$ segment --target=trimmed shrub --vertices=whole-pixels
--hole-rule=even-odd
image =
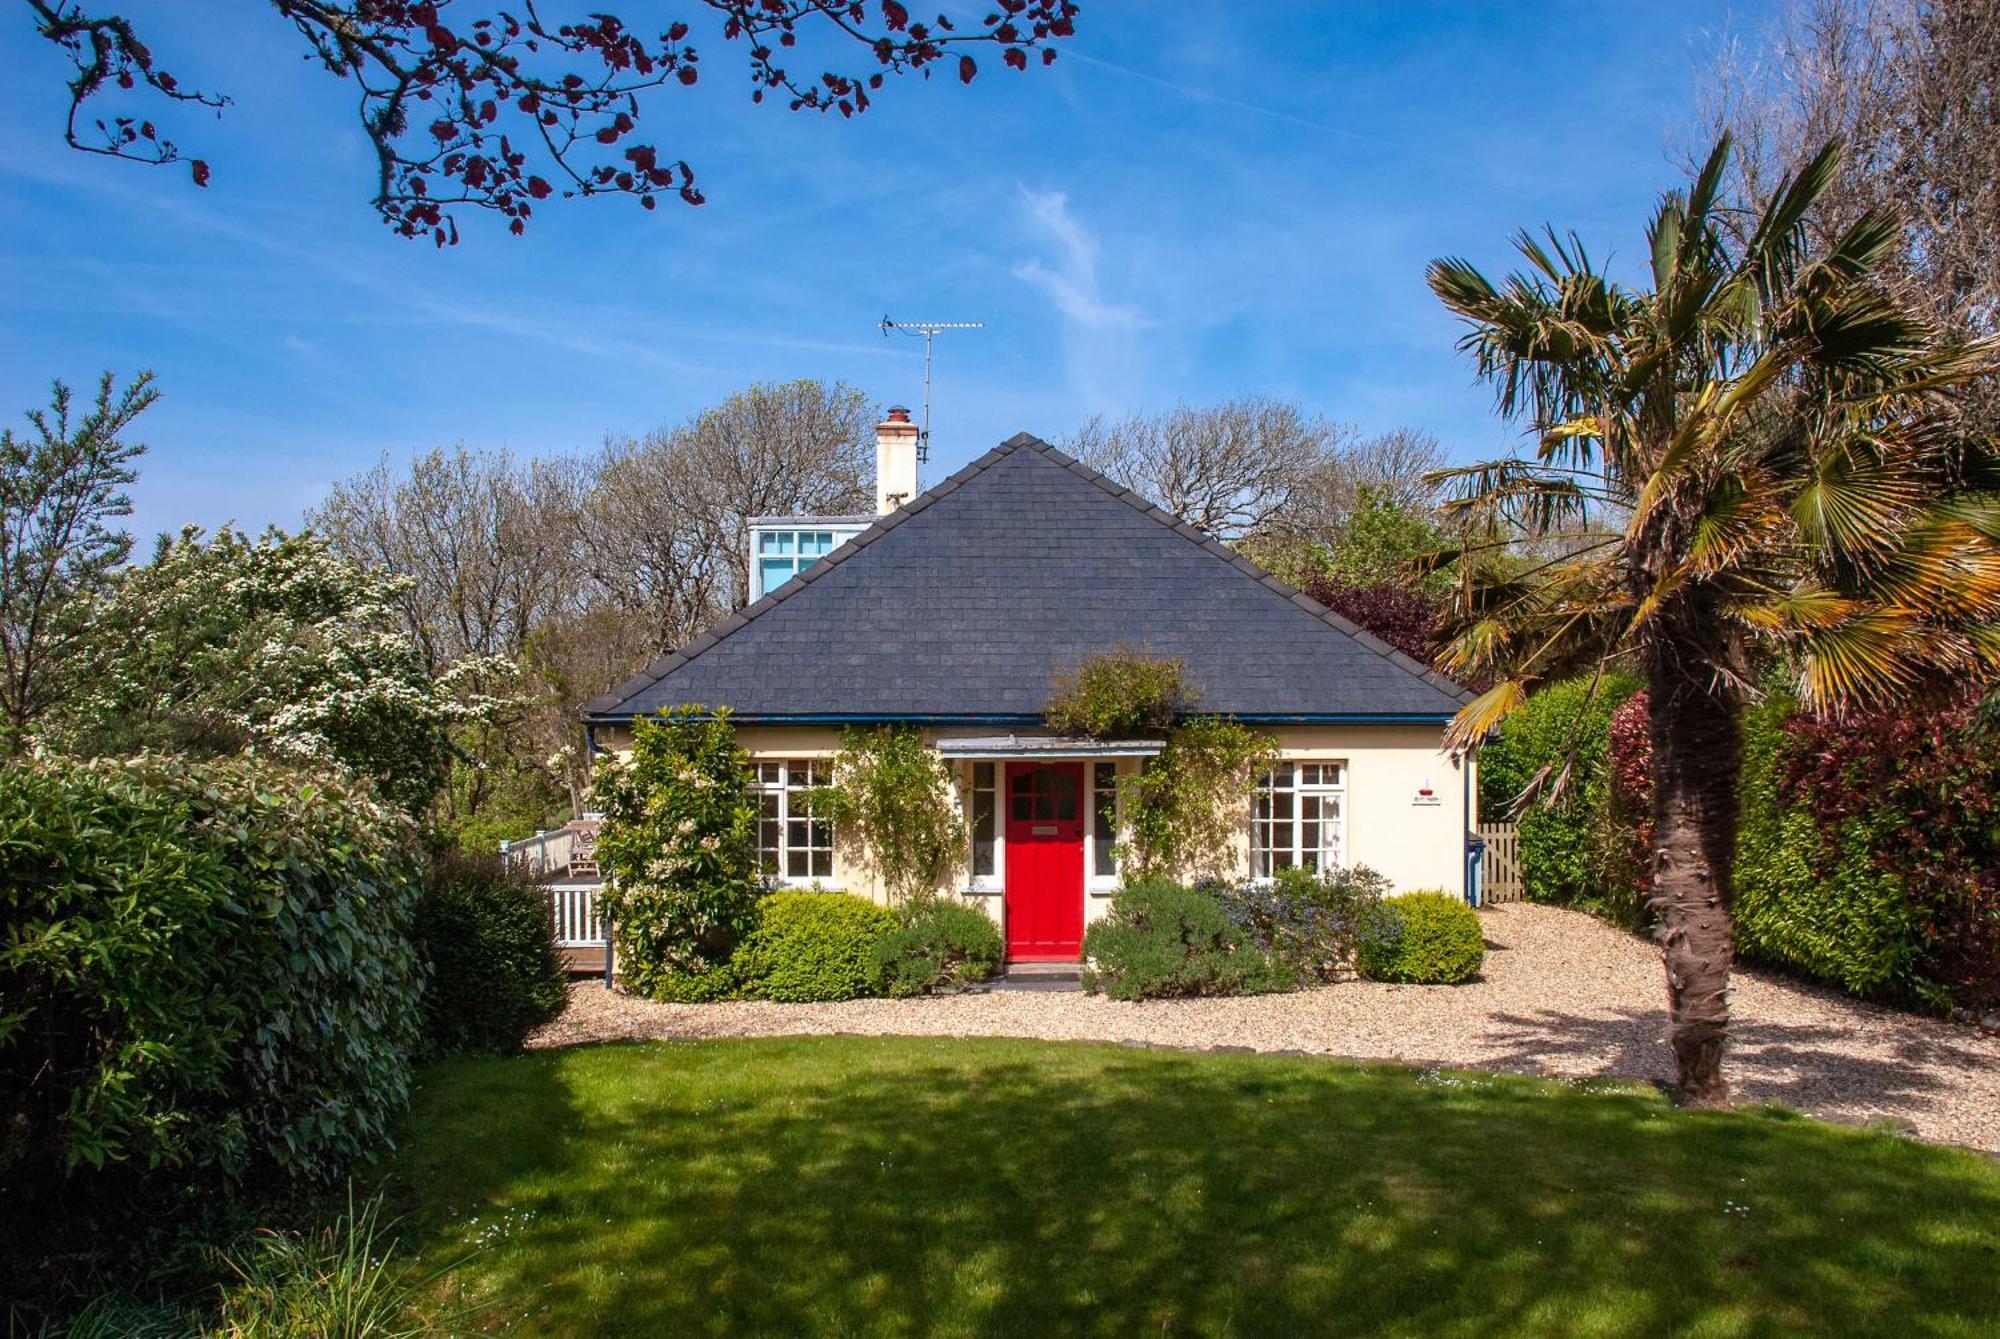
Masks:
[[[1643,689],[1612,711],[1608,728],[1607,783],[1604,823],[1602,907],[1607,919],[1633,930],[1647,929],[1655,919],[1649,905],[1652,892],[1652,759],[1648,692]]]
[[[1088,964],[1081,977],[1085,989],[1125,1000],[1172,997],[1261,993],[1289,989],[1298,981],[1290,966],[1258,947],[1226,914],[1222,901],[1212,890],[1152,878],[1129,884],[1115,895],[1109,914],[1088,927],[1083,943]]]
[[[757,876],[756,811],[750,792],[753,775],[726,711],[684,706],[650,719],[636,720],[629,759],[604,761],[593,787],[593,801],[604,817],[596,849],[606,879],[600,903],[609,916],[619,972],[634,990],[668,1000],[687,987],[680,978],[704,975],[726,962],[755,921],[762,888]]]
[[[425,1046],[431,1055],[476,1049],[504,1053],[517,1051],[529,1031],[559,1015],[566,1001],[566,975],[556,947],[548,900],[543,890],[500,869],[496,860],[445,854],[435,858],[429,868],[416,914],[416,934],[432,970],[425,1001]]]
[[[1517,818],[1524,889],[1531,900],[1580,906],[1628,924],[1638,900],[1627,890],[1611,891],[1608,873],[1606,824],[1610,722],[1613,711],[1641,687],[1636,677],[1611,674],[1594,688],[1587,677],[1545,687],[1504,722],[1499,737],[1481,750],[1479,761],[1480,812],[1489,822],[1503,819],[1516,799],[1544,769],[1551,776],[1575,759],[1566,794],[1554,803],[1533,802]]]
[[[885,994],[898,998],[957,989],[989,978],[1000,970],[1004,949],[998,928],[984,911],[957,901],[929,899],[907,903],[898,914],[899,926],[876,945],[876,961]]]
[[[1246,883],[1219,891],[1223,908],[1230,921],[1247,933],[1251,942],[1274,956],[1302,979],[1330,980],[1353,968],[1360,935],[1390,890],[1389,880],[1366,866],[1356,866],[1319,873],[1289,868],[1268,883]]]
[[[877,947],[897,926],[896,916],[886,908],[852,894],[816,891],[784,891],[767,895],[759,905],[759,922],[742,943],[731,965],[747,995],[778,1001],[802,1003],[846,1000],[873,994],[879,977]]]
[[[143,1217],[166,1222],[226,1203],[220,1189],[326,1183],[385,1146],[388,1126],[405,1105],[422,1016],[423,967],[410,930],[418,892],[418,838],[409,820],[360,791],[322,782],[252,759],[192,760],[147,756],[124,762],[17,758],[0,772],[0,998],[6,1001],[0,1028],[0,1202],[0,1241],[59,1255],[49,1227],[91,1243],[92,1255]]]
[[[1477,913],[1455,894],[1428,890],[1386,898],[1360,941],[1359,964],[1362,975],[1372,980],[1408,984],[1460,984],[1476,976],[1484,962],[1483,929]]]

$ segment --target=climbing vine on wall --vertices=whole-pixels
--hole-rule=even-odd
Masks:
[[[966,852],[967,830],[956,803],[950,769],[936,749],[929,747],[915,727],[895,726],[870,729],[851,728],[844,732],[830,785],[814,790],[807,799],[814,813],[831,817],[841,838],[861,844],[896,902],[932,896],[958,870]]]
[[[1240,874],[1241,844],[1254,788],[1277,757],[1273,740],[1229,717],[1187,715],[1202,690],[1186,677],[1184,662],[1122,647],[1087,659],[1056,677],[1044,716],[1051,729],[1098,739],[1163,738],[1163,752],[1120,780],[1124,832],[1118,855],[1125,877],[1233,878]]]

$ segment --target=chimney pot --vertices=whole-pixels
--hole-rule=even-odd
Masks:
[[[887,514],[912,499],[918,490],[917,457],[919,429],[911,420],[909,408],[899,405],[888,408],[887,419],[877,426],[877,513]]]

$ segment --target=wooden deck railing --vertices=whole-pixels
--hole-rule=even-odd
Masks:
[[[549,889],[549,894],[557,946],[564,949],[587,948],[601,948],[606,941],[597,907],[596,888],[568,886]]]
[[[560,828],[541,832],[518,841],[501,843],[499,851],[504,867],[537,882],[595,882],[602,876],[595,854],[599,824],[596,819],[586,818],[572,821]]]

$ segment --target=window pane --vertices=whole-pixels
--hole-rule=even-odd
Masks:
[[[974,876],[988,876],[995,873],[996,857],[995,831],[996,827],[995,796],[990,786],[982,787],[976,785],[972,797],[972,860],[971,871]]]
[[[1066,770],[1050,772],[1054,782],[1053,791],[1054,806],[1053,816],[1060,821],[1074,821],[1079,817],[1081,810],[1080,779],[1075,773]]]
[[[1110,876],[1116,873],[1114,861],[1116,797],[1115,784],[1116,771],[1114,763],[1097,763],[1094,769],[1093,862],[1093,873],[1100,876]]]
[[[811,877],[808,865],[808,853],[802,849],[794,849],[787,852],[786,869],[787,877],[798,878]]]

